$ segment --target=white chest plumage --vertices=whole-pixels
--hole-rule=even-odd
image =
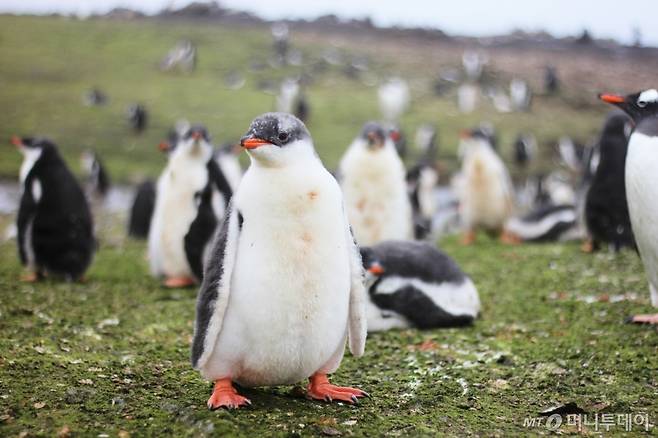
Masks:
[[[412,221],[411,208],[406,188],[404,166],[391,145],[386,145],[384,149],[372,152],[360,145],[352,144],[341,163],[342,185],[348,216],[358,242],[363,245],[372,245],[384,240],[401,239],[410,239],[412,235]]]
[[[180,276],[190,276],[191,272],[185,255],[184,244],[184,237],[188,231],[190,225],[196,216],[197,208],[194,195],[205,187],[208,181],[208,173],[206,167],[206,161],[201,157],[189,158],[184,156],[172,158],[158,181],[156,201],[149,236],[149,258],[153,275]]]
[[[652,303],[658,307],[658,296],[654,293],[658,286],[658,235],[656,231],[658,227],[658,137],[652,137],[639,133],[635,133],[630,137],[625,172],[627,199],[632,227],[638,247],[649,281],[653,288],[652,293]]]
[[[318,163],[309,162],[286,169],[252,167],[246,172],[234,199],[234,207],[244,218],[235,256],[235,265],[231,279],[231,293],[221,332],[204,374],[211,376],[230,376],[242,384],[254,386],[293,383],[309,376],[335,358],[337,367],[344,349],[346,329],[349,305],[350,281],[349,250],[347,244],[341,193],[335,179]]]

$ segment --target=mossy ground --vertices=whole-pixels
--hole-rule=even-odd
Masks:
[[[534,245],[507,247],[485,238],[474,247],[462,247],[451,237],[441,244],[471,275],[479,289],[483,305],[482,317],[470,328],[426,331],[406,330],[370,335],[364,358],[346,357],[333,381],[365,388],[372,396],[353,406],[306,401],[291,387],[243,390],[253,400],[253,407],[234,412],[206,410],[205,403],[212,389],[191,367],[188,360],[196,290],[164,290],[148,276],[143,244],[128,242],[102,248],[84,284],[41,283],[34,285],[17,282],[21,272],[12,243],[0,246],[0,288],[2,295],[0,326],[0,434],[12,436],[26,431],[34,435],[51,435],[65,427],[82,436],[130,434],[134,436],[194,436],[225,433],[246,436],[339,433],[359,436],[444,434],[458,436],[473,434],[505,436],[546,433],[546,428],[526,429],[523,420],[552,405],[573,402],[590,413],[650,413],[655,423],[658,410],[658,337],[654,328],[623,324],[623,319],[631,313],[651,310],[641,265],[634,253],[585,255],[574,245]],[[629,300],[613,302],[618,294],[626,294]]]
[[[440,243],[463,266],[478,286],[483,304],[482,318],[471,328],[428,331],[409,330],[370,335],[363,359],[346,358],[333,381],[361,387],[373,396],[354,406],[309,402],[289,387],[245,390],[254,407],[234,412],[209,412],[204,405],[212,389],[191,367],[188,360],[196,290],[164,290],[147,273],[144,244],[125,241],[120,230],[101,240],[101,248],[84,284],[45,282],[34,285],[18,282],[21,272],[14,242],[0,243],[0,436],[53,435],[101,436],[310,435],[339,433],[360,436],[401,435],[518,435],[548,433],[545,428],[524,428],[524,419],[552,405],[573,402],[590,413],[649,413],[658,422],[658,339],[655,328],[626,325],[621,321],[631,313],[652,311],[641,265],[635,253],[584,255],[576,245],[532,245],[508,248],[484,237],[475,247],[461,247],[453,237]],[[257,80],[286,75],[286,70],[246,73],[247,84],[240,92],[223,88],[223,74],[244,67],[254,58],[264,61],[269,47],[268,28],[227,27],[194,23],[121,22],[4,17],[0,18],[0,101],[3,105],[0,139],[13,134],[44,134],[56,139],[73,168],[77,153],[88,146],[100,151],[115,179],[129,181],[156,174],[164,162],[154,149],[169,127],[179,116],[206,123],[217,141],[239,138],[254,115],[272,109],[273,97],[256,90]],[[430,72],[421,63],[401,65],[395,58],[383,58],[375,47],[367,52],[377,76],[400,71],[413,78],[414,105],[402,122],[410,135],[420,122],[435,121],[441,125],[442,157],[454,155],[458,130],[488,118],[500,129],[503,155],[509,156],[511,141],[519,130],[531,129],[543,140],[567,134],[585,137],[596,132],[605,108],[572,108],[561,98],[537,97],[532,113],[499,115],[488,106],[471,115],[458,115],[453,98],[437,99],[428,92]],[[313,110],[310,127],[323,160],[332,168],[363,121],[376,117],[376,91],[344,77],[339,68],[329,67],[308,90]],[[199,69],[192,75],[162,74],[155,68],[159,59],[180,38],[191,38],[200,49]],[[131,134],[122,116],[126,104],[143,100],[151,110],[151,128],[141,136]],[[8,146],[0,149],[0,176],[16,177],[20,156]],[[107,107],[88,108],[81,105],[82,92],[99,85],[111,98]],[[323,47],[300,38],[305,55],[317,59]],[[1,217],[2,230],[12,218]],[[629,300],[615,301],[623,293]]]

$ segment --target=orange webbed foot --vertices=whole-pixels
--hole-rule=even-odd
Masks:
[[[475,231],[467,231],[462,235],[461,242],[462,245],[467,246],[474,244],[476,240],[476,235]]]
[[[500,235],[500,241],[502,244],[509,245],[519,245],[522,243],[522,239],[520,237],[513,233],[509,231],[505,230],[504,229]]]
[[[20,278],[21,283],[22,282],[29,283],[34,283],[39,281],[40,277],[38,273],[32,272],[31,272],[23,274]]]
[[[247,398],[238,394],[232,384],[231,379],[221,379],[216,381],[213,392],[207,403],[208,409],[215,410],[219,408],[236,409],[242,406],[251,405],[251,401]]]
[[[645,324],[658,325],[658,313],[656,314],[651,314],[635,315],[629,318],[629,322],[631,323],[638,324]]]
[[[307,389],[307,397],[317,400],[321,400],[329,402],[334,401],[344,401],[350,403],[357,403],[359,397],[364,397],[369,395],[366,392],[356,388],[335,386],[330,383],[326,374],[317,373],[310,377],[310,382]]]
[[[163,283],[165,287],[170,288],[183,288],[192,286],[196,284],[195,280],[190,277],[181,276],[183,277],[168,277]]]

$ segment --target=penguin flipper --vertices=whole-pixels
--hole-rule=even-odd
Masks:
[[[230,281],[235,262],[238,240],[241,226],[240,215],[231,202],[228,207],[220,231],[216,236],[212,246],[212,250],[206,265],[202,283],[197,297],[196,318],[191,357],[194,368],[198,369],[205,365],[213,350],[221,329],[230,294]]]
[[[28,177],[25,182],[25,187],[21,199],[17,219],[18,242],[19,256],[22,264],[25,265],[28,263],[28,257],[26,252],[25,243],[27,238],[26,233],[28,232],[29,224],[33,219],[36,213],[37,205],[32,195],[31,184],[32,178]]]
[[[233,194],[231,187],[229,183],[224,174],[220,168],[216,160],[211,158],[208,162],[206,167],[208,171],[209,177],[209,181],[216,186],[217,189],[223,196],[227,207]]]
[[[350,275],[351,277],[350,286],[349,313],[348,318],[348,335],[349,349],[353,356],[358,357],[362,356],[364,353],[367,334],[367,327],[366,304],[368,295],[364,283],[364,276],[361,255],[351,229],[348,224],[347,217],[345,217],[346,229],[346,236],[350,260]]]

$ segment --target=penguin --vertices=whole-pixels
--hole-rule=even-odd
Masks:
[[[232,191],[225,177],[212,157],[212,148],[207,131],[204,126],[191,126],[185,133],[179,136],[176,144],[169,153],[169,161],[157,184],[155,206],[148,237],[148,249],[151,274],[156,277],[164,277],[164,287],[188,287],[201,280],[195,276],[190,265],[200,263],[197,259],[201,251],[192,252],[186,251],[185,240],[190,231],[190,226],[199,213],[198,195],[210,185],[221,194],[227,206],[232,195]],[[202,230],[202,235],[211,235],[212,231]]]
[[[459,86],[457,91],[458,107],[460,112],[466,114],[471,113],[476,110],[479,104],[480,96],[480,91],[478,86],[473,83],[467,82]]]
[[[516,139],[514,145],[514,161],[517,166],[522,169],[526,168],[536,153],[537,147],[537,143],[535,137],[530,134],[519,134]]]
[[[138,134],[144,131],[146,128],[148,120],[148,113],[145,107],[141,104],[136,103],[130,105],[127,109],[126,114],[130,125],[133,130]]]
[[[599,96],[602,101],[612,104],[625,111],[634,121],[635,127],[629,139],[625,169],[625,179],[626,195],[631,223],[637,246],[647,274],[652,305],[658,308],[658,236],[655,231],[658,223],[658,189],[656,168],[658,168],[658,90],[649,89],[625,96],[610,94],[603,94]],[[631,322],[658,324],[658,313],[651,315],[636,315],[631,318]]]
[[[556,205],[550,203],[537,206],[534,210],[524,216],[510,218],[505,225],[506,234],[514,241],[531,242],[551,242],[575,240],[581,237],[578,230],[579,224],[579,214],[576,206],[572,204],[566,204]]]
[[[437,210],[437,197],[435,192],[439,179],[436,163],[437,148],[436,141],[437,133],[435,127],[427,124],[419,126],[416,135],[416,144],[422,155],[415,165],[408,170],[406,178],[413,214],[414,232],[414,238],[422,239],[428,236],[432,230],[432,222]]]
[[[383,119],[388,123],[396,123],[409,107],[410,101],[410,92],[408,84],[404,79],[398,78],[391,78],[379,87],[378,92],[379,106]]]
[[[46,275],[64,278],[68,281],[79,280],[90,265],[96,245],[93,233],[93,221],[87,201],[81,187],[62,159],[55,144],[48,139],[19,137],[14,136],[11,141],[23,155],[24,159],[20,169],[20,180],[22,191],[17,219],[19,256],[22,263],[29,271],[25,281],[35,281]]]
[[[99,156],[94,151],[88,150],[81,153],[80,161],[83,171],[87,176],[87,190],[91,197],[104,198],[107,194],[111,185],[109,175],[104,166]]]
[[[514,194],[511,178],[504,163],[492,147],[488,136],[478,130],[462,132],[462,139],[459,149],[463,155],[461,172],[455,183],[460,205],[460,213],[465,233],[462,240],[462,244],[469,245],[475,242],[478,227],[490,232],[502,232],[501,239],[504,243],[515,243],[504,233],[504,224],[511,215],[513,210],[514,204],[513,198]]]
[[[557,69],[553,66],[546,66],[544,74],[544,89],[546,94],[551,95],[555,94],[559,92],[560,84],[559,78],[557,73]]]
[[[135,191],[135,195],[130,212],[128,230],[128,235],[136,239],[146,239],[149,233],[150,225],[155,205],[156,193],[156,184],[151,180],[147,180],[138,185]]]
[[[108,97],[103,91],[98,88],[93,88],[86,92],[83,97],[83,101],[84,105],[89,107],[96,106],[101,106],[106,105],[108,101]]]
[[[590,237],[593,250],[599,249],[601,244],[610,244],[617,253],[623,247],[635,248],[635,244],[629,214],[624,183],[625,179],[625,163],[629,136],[632,129],[632,121],[624,112],[614,112],[607,117],[600,138],[598,146],[600,154],[600,160],[595,174],[586,195],[585,206],[585,218]]]
[[[203,263],[206,259],[207,253],[211,244],[212,237],[218,224],[218,219],[212,205],[213,197],[213,192],[211,184],[207,184],[205,188],[199,192],[195,193],[195,202],[197,206],[197,213],[188,230],[184,238],[184,246],[187,260],[194,277],[198,280],[202,280],[203,276]]]
[[[484,54],[476,51],[470,50],[465,50],[462,56],[462,63],[466,77],[469,81],[478,81],[481,77],[484,70],[484,66],[488,61],[488,57]]]
[[[360,251],[366,275],[366,287],[369,293],[369,298],[367,306],[368,332],[374,332],[397,328],[415,327],[421,329],[427,329],[449,327],[458,327],[472,324],[480,311],[480,302],[477,290],[470,278],[464,273],[453,259],[429,243],[413,241],[385,241],[371,247],[361,247]]]
[[[311,137],[305,125],[290,113],[267,113],[255,118],[241,142],[252,161],[233,199],[209,255],[197,301],[196,318],[191,357],[193,366],[205,378],[214,382],[214,390],[207,404],[210,409],[239,407],[252,403],[233,387],[234,382],[244,387],[294,384],[309,377],[307,398],[354,403],[366,393],[358,389],[331,385],[327,376],[338,368],[344,353],[346,340],[353,355],[359,357],[364,353],[367,330],[366,299],[361,258],[349,226],[339,185],[323,165],[315,151]]]
[[[532,100],[532,92],[528,83],[522,79],[514,78],[510,83],[510,97],[513,109],[517,111],[529,111]]]
[[[346,204],[346,210],[358,242],[365,245],[371,245],[384,240],[399,239],[397,240],[411,239],[413,235],[412,214],[410,202],[407,192],[404,166],[396,151],[392,141],[380,124],[375,122],[367,122],[358,137],[351,143],[340,162],[339,171]]]
[[[294,105],[294,115],[299,118],[302,122],[307,123],[309,119],[311,111],[310,110],[310,104],[303,90],[301,90],[299,96]]]
[[[226,178],[233,192],[236,191],[243,174],[242,168],[238,159],[238,155],[241,151],[240,143],[227,142],[217,149],[215,150],[214,157],[220,169]]]

